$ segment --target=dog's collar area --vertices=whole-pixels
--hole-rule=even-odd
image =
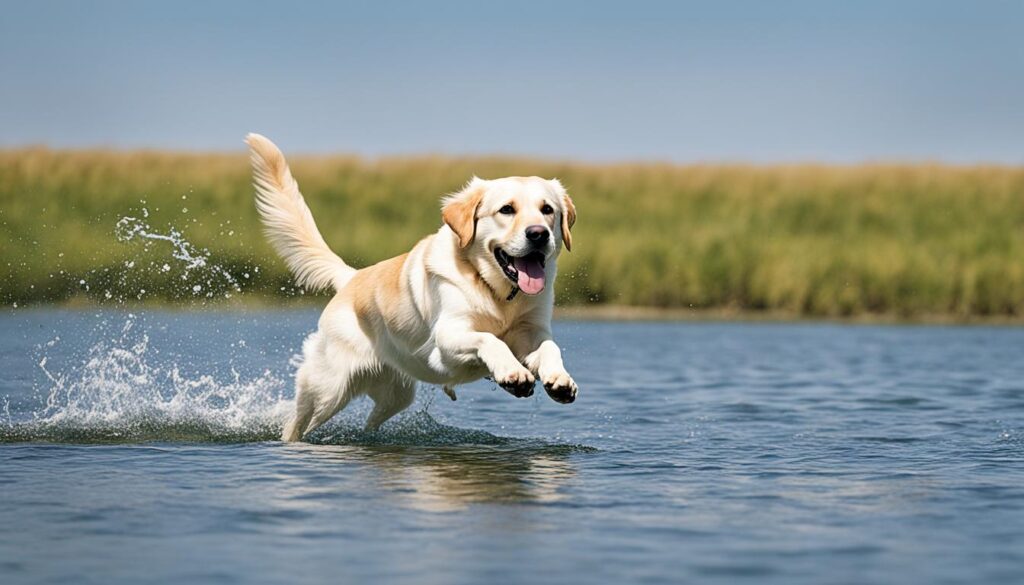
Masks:
[[[516,285],[514,285],[511,291],[507,297],[506,296],[506,301],[512,301],[516,296],[520,290],[520,288]]]

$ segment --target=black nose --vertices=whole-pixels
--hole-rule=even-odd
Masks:
[[[537,225],[526,227],[525,231],[527,239],[536,245],[541,245],[546,243],[550,236],[550,232],[545,226]]]

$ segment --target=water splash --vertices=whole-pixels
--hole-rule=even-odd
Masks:
[[[149,335],[136,329],[136,317],[130,314],[117,337],[93,345],[78,365],[65,372],[54,371],[47,356],[40,358],[38,365],[49,384],[42,407],[27,421],[8,420],[0,429],[0,441],[107,442],[164,441],[199,441],[232,442],[276,439],[293,403],[284,397],[287,382],[267,371],[253,377],[246,377],[233,368],[229,379],[218,379],[211,375],[187,376],[177,364],[163,366],[153,363],[156,352],[149,349]],[[52,347],[59,342],[57,338],[46,345]]]
[[[268,371],[246,376],[232,368],[230,377],[220,378],[210,375],[188,376],[176,363],[163,364],[135,314],[129,313],[120,329],[110,330],[105,320],[98,321],[92,334],[103,339],[87,349],[77,362],[65,371],[53,367],[50,356],[61,340],[58,336],[41,347],[37,363],[46,380],[46,388],[36,388],[43,406],[31,414],[31,420],[11,415],[10,400],[5,397],[2,410],[7,423],[0,423],[0,441],[86,441],[194,440],[209,441],[267,440],[278,437],[284,419],[293,408],[282,396],[289,384]],[[143,242],[143,249],[125,263],[114,278],[109,268],[96,269],[78,283],[88,292],[92,281],[105,286],[104,301],[124,305],[130,296],[142,300],[149,292],[138,283],[154,281],[154,273],[169,283],[175,295],[196,298],[201,306],[220,292],[230,298],[230,291],[241,292],[240,281],[212,257],[211,251],[188,242],[182,231],[171,226],[164,232],[153,229],[149,222],[149,212],[144,203],[138,213],[119,219],[113,233],[120,242]],[[247,267],[243,278],[259,273],[259,266]]]
[[[212,252],[206,248],[199,248],[187,240],[181,231],[171,226],[165,234],[154,230],[147,221],[148,211],[143,207],[143,217],[124,216],[115,225],[115,234],[120,242],[143,241],[145,251],[149,251],[154,243],[162,242],[170,245],[170,257],[180,266],[181,272],[179,278],[185,283],[181,289],[187,296],[213,298],[218,289],[225,287],[236,292],[242,292],[240,281],[220,264],[211,261]],[[149,268],[155,272],[164,273],[170,272],[172,266],[166,262],[161,263],[151,262]],[[136,268],[134,260],[128,260],[124,267],[130,270]],[[141,299],[147,292],[141,288],[137,296]],[[129,284],[125,275],[122,279],[123,286]],[[231,292],[224,292],[225,298],[230,298]],[[258,266],[253,271],[258,272]]]
[[[290,380],[268,371],[248,376],[232,367],[229,374],[220,377],[209,374],[189,375],[173,360],[153,346],[142,317],[129,312],[124,322],[111,328],[101,321],[95,333],[102,339],[75,358],[51,358],[65,341],[58,336],[39,347],[38,369],[45,383],[38,389],[40,407],[31,413],[12,416],[6,400],[1,408],[6,421],[0,420],[0,443],[27,442],[81,443],[197,442],[204,443],[239,443],[276,441],[288,416],[294,411]],[[500,448],[546,448],[558,446],[532,439],[502,437],[480,430],[459,428],[441,423],[429,414],[433,393],[422,391],[415,407],[392,420],[379,431],[367,431],[362,428],[369,406],[364,400],[306,438],[307,442],[323,445],[441,447],[473,445]]]
[[[524,439],[501,437],[482,430],[466,429],[443,424],[436,420],[428,411],[429,402],[420,404],[418,408],[402,414],[386,424],[377,431],[367,431],[349,421],[346,417],[317,429],[304,439],[309,443],[320,444],[371,446],[443,446],[476,445],[501,446],[528,441]]]

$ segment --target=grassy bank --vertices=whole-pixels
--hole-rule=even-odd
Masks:
[[[351,157],[294,157],[293,168],[327,241],[352,264],[364,265],[404,251],[439,225],[438,199],[474,174],[484,177],[534,174],[560,177],[573,194],[581,215],[573,236],[577,251],[563,256],[557,296],[562,305],[612,305],[773,312],[809,316],[895,315],[1006,316],[1024,316],[1024,168],[917,166],[676,166],[653,164],[592,165],[497,158],[400,158],[369,161]],[[29,149],[0,152],[0,302],[21,304],[70,301],[179,301],[231,296],[234,303],[298,295],[284,267],[263,241],[253,206],[247,159],[241,154],[189,154],[150,152],[60,151]],[[174,229],[189,246],[145,236],[171,234]]]

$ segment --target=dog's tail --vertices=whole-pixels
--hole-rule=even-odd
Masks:
[[[334,289],[339,291],[351,278],[356,271],[330,249],[321,235],[281,151],[268,138],[251,132],[245,139],[250,148],[254,184],[256,191],[256,205],[265,227],[265,232],[270,242],[295,275],[298,283],[312,290]]]

